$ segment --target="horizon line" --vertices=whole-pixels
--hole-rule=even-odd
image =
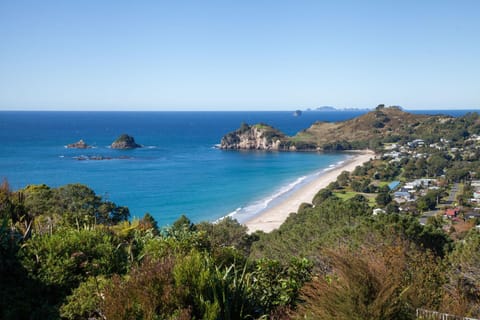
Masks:
[[[335,110],[317,110],[321,107],[311,107],[303,109],[301,108],[283,109],[31,109],[27,108],[23,109],[0,109],[0,112],[293,112],[298,110],[304,112],[322,112],[345,111],[370,111],[375,109],[377,107],[333,107]],[[480,108],[456,107],[418,107],[404,108],[400,108],[405,111],[426,111],[430,110],[435,111],[468,110],[476,111],[480,111]]]

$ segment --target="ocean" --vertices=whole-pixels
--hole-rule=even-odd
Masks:
[[[230,214],[239,221],[243,221],[285,196],[313,176],[345,160],[349,155],[341,153],[307,153],[226,151],[215,148],[225,134],[238,128],[243,121],[252,124],[262,122],[270,124],[290,135],[308,127],[316,121],[339,121],[356,117],[365,111],[352,111],[306,112],[295,118],[292,112],[56,112],[0,111],[0,178],[6,178],[13,190],[17,190],[31,184],[45,184],[55,187],[71,183],[81,183],[89,186],[99,195],[117,204],[129,207],[132,217],[140,218],[147,212],[153,215],[161,226],[169,225],[183,213],[194,222],[213,221]],[[122,133],[130,134],[143,148],[132,150],[115,150],[108,147]],[[90,149],[68,149],[64,147],[81,139],[95,147]],[[440,111],[414,111],[420,113],[442,113],[456,116],[464,114],[468,110]]]

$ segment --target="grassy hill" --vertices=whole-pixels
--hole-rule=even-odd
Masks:
[[[432,117],[439,121],[441,117],[437,116],[420,115],[408,113],[394,107],[388,108],[380,108],[358,117],[347,121],[333,123],[325,122],[317,122],[307,129],[298,133],[296,136],[292,137],[293,141],[300,141],[314,144],[323,149],[335,148],[335,144],[342,149],[348,149],[371,146],[372,141],[381,140],[389,140],[393,141],[397,140],[401,137],[406,137],[415,132],[418,127]]]

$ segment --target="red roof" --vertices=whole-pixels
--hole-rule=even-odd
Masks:
[[[457,215],[459,211],[459,208],[454,208],[452,209],[447,209],[445,213],[448,216],[453,216],[453,217]]]

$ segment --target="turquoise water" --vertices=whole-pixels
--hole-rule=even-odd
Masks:
[[[0,112],[0,178],[7,178],[13,189],[23,188],[27,185],[44,183],[54,187],[70,183],[82,183],[91,187],[98,194],[120,205],[129,206],[132,217],[141,217],[146,212],[151,213],[161,225],[170,224],[183,213],[194,221],[214,220],[233,212],[239,220],[254,214],[303,182],[309,177],[345,159],[346,154],[255,152],[222,151],[215,148],[224,134],[237,128],[243,120],[249,123],[267,122],[290,134],[306,128],[316,121],[336,121],[351,118],[363,112],[305,112],[301,117],[293,117],[291,112]],[[135,137],[136,142],[146,147],[133,150],[113,150],[108,147],[113,140],[122,133],[127,133]],[[67,149],[63,146],[83,139],[95,148],[85,150]],[[93,156],[100,156],[111,160],[76,160]]]

